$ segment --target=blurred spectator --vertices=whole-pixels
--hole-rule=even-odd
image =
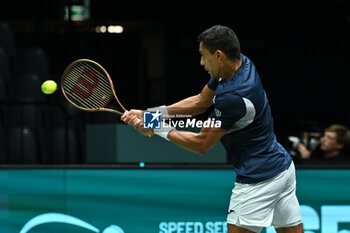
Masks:
[[[329,160],[350,159],[349,155],[345,151],[347,150],[350,143],[350,133],[347,127],[342,125],[337,124],[333,124],[324,130],[324,135],[321,139],[321,144],[313,150],[309,150],[303,143],[298,143],[298,150],[300,153],[302,159],[325,159]]]

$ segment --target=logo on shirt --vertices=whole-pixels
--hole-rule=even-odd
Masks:
[[[220,117],[221,115],[221,111],[216,108],[214,110],[216,117]]]
[[[143,127],[146,129],[160,129],[161,127],[161,120],[160,118],[161,114],[158,109],[158,111],[145,111],[143,114]]]
[[[215,105],[215,101],[216,95],[214,95],[213,100],[212,100]]]

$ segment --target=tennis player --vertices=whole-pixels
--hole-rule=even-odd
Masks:
[[[135,127],[141,134],[148,135],[153,133],[170,141],[183,148],[203,155],[220,140],[228,152],[229,159],[233,162],[237,176],[228,210],[227,220],[229,233],[261,232],[263,227],[274,226],[278,233],[303,233],[302,221],[299,204],[296,195],[296,187],[295,168],[291,157],[283,147],[277,142],[273,125],[273,120],[268,100],[255,66],[251,60],[241,53],[239,40],[233,31],[225,26],[218,25],[210,28],[201,33],[198,37],[201,58],[200,63],[209,74],[211,78],[200,94],[185,99],[169,106],[164,106],[148,109],[154,111],[158,111],[165,116],[180,114],[187,114],[196,115],[206,111],[213,103],[215,108],[209,119],[221,120],[221,127],[214,127],[210,123],[208,127],[203,127],[199,133],[190,132],[167,127],[151,130],[142,128],[142,124],[138,118],[142,119],[143,111],[139,110],[132,110],[121,117],[123,121]]]

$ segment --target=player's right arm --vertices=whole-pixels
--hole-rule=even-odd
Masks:
[[[194,96],[189,97],[171,105],[167,106],[166,107],[169,115],[183,114],[184,115],[190,115],[194,116],[205,112],[212,104],[212,100],[214,96],[215,91],[211,89],[206,85],[205,86],[200,93]]]

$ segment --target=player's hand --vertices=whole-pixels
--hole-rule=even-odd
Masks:
[[[136,115],[142,122],[143,120],[143,111],[142,110],[132,109],[129,111],[129,114]]]
[[[135,123],[143,122],[143,111],[139,110],[131,109],[133,110],[128,111],[121,116],[121,120],[130,125],[134,126],[137,124]]]
[[[132,126],[140,133],[146,136],[153,136],[154,134],[152,129],[144,129],[143,126],[143,111],[139,110],[132,109],[127,113],[123,115],[122,114],[121,120],[128,124]]]

